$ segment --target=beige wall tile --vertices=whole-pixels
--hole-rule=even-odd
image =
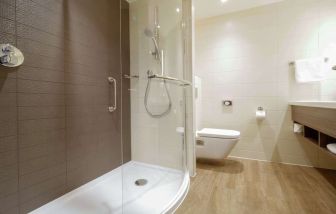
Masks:
[[[296,84],[294,77],[294,69],[288,63],[298,58],[313,57],[328,54],[333,56],[331,64],[336,62],[336,42],[335,38],[336,14],[331,8],[336,8],[336,2],[332,1],[299,0],[295,1],[286,0],[279,3],[230,14],[202,20],[196,23],[196,75],[202,78],[202,127],[233,129],[241,131],[242,138],[232,153],[232,156],[314,166],[332,166],[336,162],[301,138],[293,133],[290,109],[287,102],[296,99],[336,100],[335,75],[331,73],[329,79],[320,83],[302,84]],[[259,123],[255,118],[255,111],[260,105],[267,110],[267,118]],[[223,106],[221,102],[226,99],[233,100],[233,106],[228,108]]]

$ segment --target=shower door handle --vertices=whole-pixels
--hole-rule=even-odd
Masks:
[[[117,83],[116,79],[112,77],[108,77],[109,84],[112,85],[113,83],[114,97],[113,105],[108,107],[108,111],[112,113],[113,112],[117,109]]]

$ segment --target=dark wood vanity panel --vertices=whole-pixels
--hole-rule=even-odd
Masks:
[[[336,109],[319,108],[313,107],[296,106],[292,106],[292,120],[303,125],[307,126],[320,132],[333,137],[336,138]]]
[[[315,107],[292,106],[292,120],[295,122],[300,124],[304,126],[303,136],[308,139],[314,144],[324,151],[336,158],[336,154],[330,152],[327,148],[327,144],[332,143],[336,143],[336,109],[321,108]]]

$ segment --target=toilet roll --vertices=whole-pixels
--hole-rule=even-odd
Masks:
[[[264,120],[266,117],[266,111],[262,109],[263,110],[259,109],[256,111],[256,118],[259,120]]]
[[[293,129],[294,133],[303,133],[303,126],[301,124],[295,123],[294,124]]]

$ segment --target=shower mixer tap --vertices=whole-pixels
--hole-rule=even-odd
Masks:
[[[0,44],[0,64],[6,67],[17,67],[21,65],[24,61],[24,57],[21,51],[12,45],[10,44]]]

